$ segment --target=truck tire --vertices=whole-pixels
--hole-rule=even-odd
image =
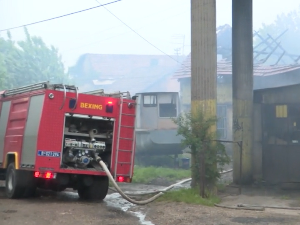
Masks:
[[[12,199],[21,198],[23,195],[25,191],[25,187],[24,189],[20,184],[20,182],[21,180],[18,172],[15,168],[15,163],[10,163],[7,169],[6,174],[6,178],[5,182],[6,186],[5,188],[6,194],[7,197]]]
[[[82,186],[78,188],[78,194],[81,199],[86,200],[98,200],[96,201],[102,200],[105,198],[108,192],[109,182],[109,180],[107,176],[103,177],[95,177],[93,183],[89,186]]]

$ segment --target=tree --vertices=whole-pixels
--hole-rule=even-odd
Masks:
[[[26,28],[24,28],[26,38],[22,41],[14,42],[9,32],[7,33],[8,39],[0,38],[0,53],[3,59],[4,68],[6,72],[6,81],[5,88],[16,87],[44,81],[49,81],[55,83],[69,83],[68,75],[65,72],[64,66],[62,62],[61,57],[58,52],[58,49],[53,46],[48,47],[40,37],[35,36],[31,36]]]
[[[268,38],[268,34],[275,38],[277,37],[285,31],[287,32],[276,41],[285,49],[287,53],[300,55],[300,44],[299,40],[300,34],[300,5],[299,8],[292,11],[286,14],[282,14],[277,16],[276,20],[271,24],[262,24],[262,28],[259,29],[258,32],[263,38]],[[254,40],[254,47],[261,42],[260,38],[256,37]],[[289,58],[285,57],[284,59],[285,63],[289,63],[294,62]],[[272,46],[273,48],[277,45],[274,42]],[[283,50],[278,49],[277,53],[278,52],[283,52]],[[271,39],[269,39],[268,42],[271,43]]]
[[[7,85],[7,72],[5,66],[4,58],[2,54],[0,54],[0,90],[3,90]]]
[[[187,112],[180,114],[177,118],[173,118],[174,123],[178,125],[177,133],[183,137],[182,144],[185,146],[189,146],[191,150],[191,154],[195,161],[192,165],[191,169],[192,175],[192,182],[194,185],[194,187],[198,186],[200,190],[200,196],[205,197],[205,192],[214,189],[216,182],[220,176],[220,172],[225,164],[229,164],[230,160],[225,150],[225,146],[220,142],[216,141],[217,137],[217,133],[212,128],[216,125],[217,119],[216,117],[207,117],[200,107],[195,113]]]
[[[9,39],[7,41],[3,38],[0,39],[0,54],[2,63],[1,67],[3,67],[3,84],[1,88],[5,89],[13,87],[15,77],[17,72],[16,70],[21,60],[19,56],[19,50],[15,47],[15,43],[11,40],[11,36],[9,32],[7,34]]]

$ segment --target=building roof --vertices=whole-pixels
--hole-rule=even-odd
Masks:
[[[254,89],[254,92],[263,92],[269,90],[284,89],[288,88],[299,87],[300,89],[300,83],[297,83],[293,84],[283,85],[277,86],[264,88],[260,88]]]
[[[254,72],[253,70],[254,76],[268,76],[286,73],[292,71],[300,69],[300,64],[290,65],[279,65],[273,66],[269,65],[265,65],[257,64],[259,65],[254,65]],[[191,76],[191,54],[189,54],[184,62],[182,63],[180,68],[174,73],[173,78],[175,79],[186,78]],[[220,75],[232,75],[232,63],[229,61],[223,60],[221,60],[217,62],[217,74]]]
[[[128,91],[133,94],[139,92],[144,92],[153,89],[153,85],[163,79],[172,76],[172,75],[175,70],[175,68],[172,70],[168,69],[156,68],[152,68],[154,69],[149,69],[146,71],[142,71],[136,70],[136,73],[130,73],[118,78],[114,79],[113,78],[109,79],[103,79],[93,80],[93,83],[96,89],[104,89],[106,93],[107,92],[126,91]]]
[[[72,75],[76,78],[81,78],[85,83],[89,83],[85,88],[83,84],[81,88],[79,85],[80,90],[87,91],[98,89],[104,89],[105,92],[128,91],[133,94],[137,92],[152,91],[162,91],[164,90],[161,83],[166,82],[170,78],[171,78],[175,71],[179,68],[180,64],[170,57],[176,58],[180,62],[182,62],[183,57],[169,56],[161,55],[135,55],[125,54],[121,55],[107,54],[85,54],[80,57],[76,65],[70,69]],[[172,86],[167,88],[172,90]]]
[[[86,54],[85,60],[89,62],[87,69],[92,68],[96,72],[101,73],[101,76],[122,76],[132,73],[135,69],[142,68],[147,68],[151,67],[160,68],[174,68],[179,64],[175,60],[170,58],[169,56],[161,55],[142,55],[120,54]],[[175,58],[177,56],[171,56]]]

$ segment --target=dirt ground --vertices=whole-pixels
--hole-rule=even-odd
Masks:
[[[287,215],[271,212],[259,212],[243,210],[238,210],[226,209],[214,207],[208,207],[196,205],[192,205],[181,203],[176,204],[172,203],[155,203],[147,206],[147,213],[146,220],[150,221],[156,225],[235,225],[248,224],[265,225],[286,224],[291,225],[295,225],[300,224],[300,216],[291,215]]]
[[[266,208],[262,211],[246,210],[230,209],[215,207],[210,207],[180,203],[167,203],[159,202],[159,203],[150,203],[144,210],[146,217],[145,219],[150,221],[156,225],[209,225],[237,225],[246,224],[269,225],[279,225],[283,224],[292,225],[300,225],[300,210],[292,210],[280,209]],[[245,204],[255,206],[263,206],[267,207],[271,206],[280,207],[300,207],[300,190],[296,191],[284,191],[270,188],[244,187],[242,189],[242,195],[238,195],[238,189],[235,187],[229,187],[222,193],[220,193],[222,200],[221,205],[224,206],[235,207],[239,204]]]
[[[135,206],[118,197],[118,194],[110,193],[107,197],[104,202],[92,203],[79,201],[76,193],[70,191],[56,194],[52,192],[40,191],[37,197],[29,199],[15,200],[9,200],[4,197],[4,188],[0,187],[0,225],[19,225],[23,224],[38,225],[44,224],[51,225],[79,225],[83,224],[88,225],[111,225],[115,224],[126,225],[134,225],[138,224],[147,225],[199,225],[203,224],[208,225],[223,225],[248,224],[267,225],[284,224],[293,225],[300,224],[300,210],[294,210],[272,209],[267,208],[263,211],[237,210],[203,206],[180,203],[155,202],[144,206]],[[222,200],[221,204],[225,206],[237,206],[237,204],[246,204],[264,206],[300,207],[300,190],[293,191],[289,190],[285,191],[270,187],[242,187],[242,195],[238,195],[238,188],[229,186],[224,191],[220,193]],[[138,190],[148,191],[162,188],[156,185],[145,185],[127,184],[120,187],[130,192]],[[136,212],[135,216],[132,212]]]
[[[245,204],[251,206],[259,206],[259,209],[264,211],[251,210],[231,209],[215,207],[210,207],[180,203],[165,203],[161,202],[157,203],[152,203],[144,207],[133,207],[132,210],[142,211],[146,215],[145,219],[156,225],[166,225],[170,224],[175,225],[194,225],[203,224],[207,225],[211,224],[218,225],[251,224],[264,225],[279,225],[283,224],[292,225],[300,225],[300,189],[288,189],[284,190],[279,187],[267,186],[260,184],[245,187],[242,187],[241,196],[239,193],[239,188],[236,186],[230,185],[218,193],[221,198],[220,206],[231,207],[236,207],[240,204]],[[228,173],[223,176],[222,181],[229,182],[232,178],[232,174]],[[130,186],[132,187],[127,188],[131,193],[142,188]],[[158,184],[162,185],[163,181],[157,180]],[[282,209],[285,208],[289,208],[292,207],[292,209]],[[156,184],[155,180],[152,184]],[[152,188],[147,187],[148,190]]]

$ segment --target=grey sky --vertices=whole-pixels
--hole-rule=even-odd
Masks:
[[[30,33],[36,35],[41,36],[47,44],[52,44],[59,48],[66,66],[72,66],[81,54],[87,53],[118,54],[163,54],[141,38],[124,25],[103,8],[99,8],[78,14],[28,27]],[[184,54],[190,53],[190,0],[122,0],[122,1],[106,7],[145,38],[164,52],[168,54],[175,54],[174,48],[182,47],[184,42]],[[0,0],[0,29],[3,29],[37,21],[95,6],[99,3],[94,0],[5,0]],[[272,23],[278,14],[288,12],[299,7],[300,3],[299,0],[253,0],[254,4],[254,29],[258,29],[262,23]],[[231,24],[231,0],[217,0],[217,25]],[[23,39],[23,28],[12,31],[13,39]],[[109,0],[100,0],[99,2],[103,4],[111,1]],[[0,34],[5,37],[5,32]],[[173,38],[176,34],[177,39]]]

